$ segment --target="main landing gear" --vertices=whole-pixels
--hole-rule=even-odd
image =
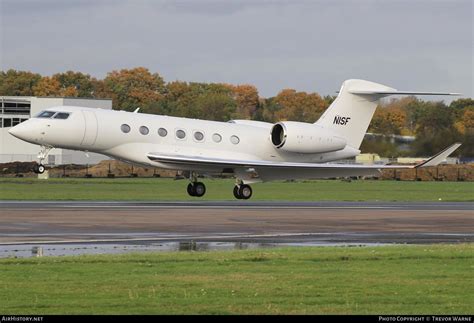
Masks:
[[[187,191],[190,196],[197,197],[201,197],[205,194],[206,190],[206,189],[205,185],[201,182],[191,182],[193,183],[189,183],[187,187]]]
[[[187,192],[190,196],[195,197],[200,197],[204,196],[206,192],[206,188],[203,182],[197,182],[197,174],[192,171],[189,175],[190,182],[187,187]],[[252,189],[249,185],[243,184],[242,180],[237,180],[235,187],[234,185],[233,193],[235,198],[240,199],[246,200],[252,197]]]
[[[234,186],[233,193],[235,198],[240,199],[249,199],[252,195],[252,190],[250,186],[245,184],[242,184]]]
[[[190,196],[195,197],[201,197],[206,193],[206,189],[205,185],[201,182],[197,182],[197,174],[193,172],[192,171],[189,175],[190,182],[187,187],[187,192]]]
[[[33,168],[33,172],[37,174],[42,174],[44,173],[46,168],[45,167],[43,164],[44,159],[45,159],[52,148],[52,147],[41,146],[41,149],[38,155],[39,160],[39,164],[34,165]]]

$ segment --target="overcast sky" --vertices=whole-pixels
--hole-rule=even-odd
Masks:
[[[256,85],[262,97],[275,96],[282,88],[294,88],[300,91],[318,92],[323,95],[335,93],[345,79],[360,78],[382,83],[403,90],[456,91],[473,98],[473,0],[342,1],[203,1],[110,0],[0,0],[0,64],[3,71],[11,68],[36,72],[47,75],[69,70],[80,71],[102,79],[111,70],[143,66],[163,76],[166,82],[176,80],[206,82],[250,83]]]

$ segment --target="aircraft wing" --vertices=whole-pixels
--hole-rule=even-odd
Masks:
[[[168,164],[174,164],[196,166],[213,166],[227,168],[256,168],[260,169],[264,168],[281,169],[306,169],[331,170],[335,171],[339,170],[344,171],[352,170],[359,171],[366,171],[384,169],[393,169],[414,168],[437,165],[442,161],[461,145],[460,143],[455,143],[427,160],[417,165],[367,165],[347,164],[325,163],[311,163],[291,162],[252,160],[239,160],[219,158],[212,158],[200,156],[172,155],[157,153],[150,153],[146,156],[152,161]]]
[[[347,164],[325,163],[309,163],[287,162],[271,161],[249,160],[239,160],[216,158],[210,158],[199,156],[173,155],[169,155],[157,153],[150,153],[147,155],[150,160],[157,162],[171,164],[210,166],[216,166],[230,168],[240,167],[241,168],[266,167],[283,169],[287,168],[324,169],[343,169],[347,168],[356,169],[365,169],[369,168],[373,169],[392,168],[412,168],[415,166],[393,165],[395,166],[379,165],[369,165]]]

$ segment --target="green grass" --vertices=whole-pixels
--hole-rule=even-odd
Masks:
[[[0,260],[0,312],[4,314],[203,314],[311,314],[472,314],[474,298],[474,244],[453,245],[364,247],[314,247],[237,251],[164,253],[11,259]]]
[[[291,182],[278,182],[260,183],[252,185],[254,193],[252,200],[322,201],[327,200],[358,201],[463,201],[474,201],[474,183],[466,182],[417,182],[395,181],[357,181],[347,182],[336,180],[319,180],[317,181]],[[187,180],[159,179],[153,178],[131,179],[55,179],[43,180],[23,178],[0,178],[0,200],[200,200],[188,196],[186,192]],[[233,200],[232,189],[234,184],[234,180],[213,179],[203,179],[207,187],[207,192],[203,200]]]

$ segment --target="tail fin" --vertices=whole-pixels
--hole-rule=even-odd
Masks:
[[[348,145],[356,149],[359,148],[378,104],[381,98],[390,95],[460,95],[456,93],[425,92],[399,91],[395,89],[384,85],[368,81],[355,79],[344,81],[337,97],[316,123],[318,125],[331,130],[338,134],[346,140]]]

